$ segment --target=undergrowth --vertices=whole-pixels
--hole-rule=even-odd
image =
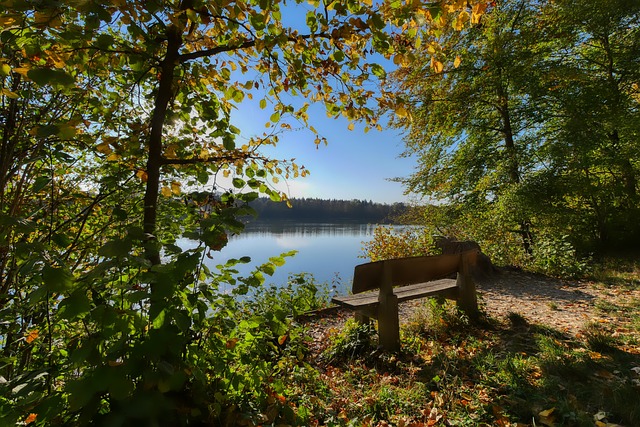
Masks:
[[[640,349],[631,350],[625,346],[634,341],[627,335],[613,336],[594,325],[588,326],[578,339],[548,327],[529,323],[517,313],[509,313],[506,325],[488,319],[473,325],[453,305],[427,300],[401,331],[402,351],[394,355],[377,350],[374,330],[370,324],[362,325],[349,321],[344,329],[334,337],[322,357],[318,379],[323,385],[323,394],[316,396],[314,413],[306,412],[307,425],[359,426],[419,426],[442,425],[469,426],[573,426],[640,425]],[[637,316],[640,308],[634,302],[628,309],[630,316]]]

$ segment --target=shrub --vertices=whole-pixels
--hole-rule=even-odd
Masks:
[[[534,244],[533,257],[529,266],[532,270],[552,276],[567,278],[577,278],[582,276],[588,272],[588,259],[579,257],[575,249],[569,240],[569,236],[565,235],[558,237],[551,236],[547,234],[540,234]]]

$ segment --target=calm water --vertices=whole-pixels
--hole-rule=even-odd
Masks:
[[[231,238],[227,246],[220,252],[213,252],[214,259],[207,261],[211,267],[225,262],[229,259],[250,256],[252,260],[250,264],[239,267],[240,272],[246,274],[255,267],[267,261],[271,257],[293,250],[299,251],[295,256],[286,258],[286,264],[277,269],[273,277],[266,276],[266,284],[285,284],[289,275],[303,272],[312,274],[317,282],[336,286],[336,292],[345,293],[350,289],[355,265],[367,262],[363,257],[363,242],[371,240],[375,226],[364,224],[322,224],[276,223],[274,224],[251,224],[243,234]]]

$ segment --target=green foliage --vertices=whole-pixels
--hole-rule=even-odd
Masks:
[[[429,230],[423,227],[407,227],[398,229],[391,226],[383,226],[379,225],[374,229],[372,238],[364,244],[365,257],[372,261],[413,256],[427,255],[433,252],[433,238]]]
[[[638,162],[638,108],[640,25],[640,10],[634,1],[501,2],[475,25],[458,33],[453,25],[441,35],[442,44],[456,50],[456,59],[431,45],[422,45],[415,53],[415,61],[391,75],[405,100],[406,114],[396,116],[395,125],[404,130],[408,155],[418,155],[419,168],[403,181],[409,190],[424,195],[426,199],[451,206],[458,238],[474,238],[497,264],[530,265],[533,256],[535,269],[561,273],[550,252],[566,250],[560,236],[567,236],[578,255],[615,248],[637,246],[639,229],[637,220],[639,166]],[[563,267],[570,274],[578,274],[581,267],[575,263]]]
[[[577,278],[584,277],[588,272],[590,261],[586,258],[581,258],[574,248],[566,235],[557,237],[553,236],[538,235],[534,247],[534,259],[530,266],[531,269],[551,276],[566,278]]]
[[[355,358],[366,356],[374,351],[376,347],[377,339],[376,330],[372,322],[360,323],[353,319],[349,319],[340,333],[332,337],[332,341],[329,346],[322,355],[322,359],[330,363],[341,361],[348,361]]]
[[[465,334],[464,330],[469,324],[469,318],[455,305],[451,304],[447,301],[443,301],[433,298],[428,298],[415,313],[413,317],[409,322],[406,329],[410,334],[419,334],[425,336],[429,336],[436,340],[440,340],[459,333]]]

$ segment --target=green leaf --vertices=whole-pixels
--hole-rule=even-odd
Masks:
[[[254,29],[259,31],[265,29],[265,18],[261,13],[257,12],[249,16],[249,20]]]
[[[386,72],[383,67],[378,64],[372,64],[371,67],[372,73],[376,76],[382,79],[384,79],[386,76]]]
[[[52,292],[62,292],[69,288],[72,285],[73,279],[71,272],[64,268],[58,267],[53,267],[47,265],[43,267],[42,274],[43,283],[48,290]]]
[[[152,324],[155,329],[159,329],[164,325],[166,314],[166,312],[163,308],[158,314],[152,321]]]
[[[102,256],[112,258],[123,257],[129,254],[132,247],[131,241],[127,239],[120,239],[107,242],[102,246],[98,252]]]
[[[28,71],[27,76],[37,84],[41,86],[50,85],[60,87],[69,87],[74,85],[75,79],[70,75],[63,71],[44,68],[37,68]]]
[[[58,309],[59,316],[64,319],[71,320],[78,318],[83,318],[91,309],[91,303],[84,289],[78,289],[71,294],[71,295],[60,302]]]
[[[51,182],[51,178],[48,176],[41,176],[37,178],[36,179],[32,187],[32,191],[35,193],[39,193],[42,190]]]
[[[223,138],[223,145],[225,149],[230,151],[235,149],[235,143],[232,137],[228,135],[225,135]]]
[[[245,186],[245,182],[243,179],[235,177],[232,181],[233,186],[236,188],[241,188]]]

